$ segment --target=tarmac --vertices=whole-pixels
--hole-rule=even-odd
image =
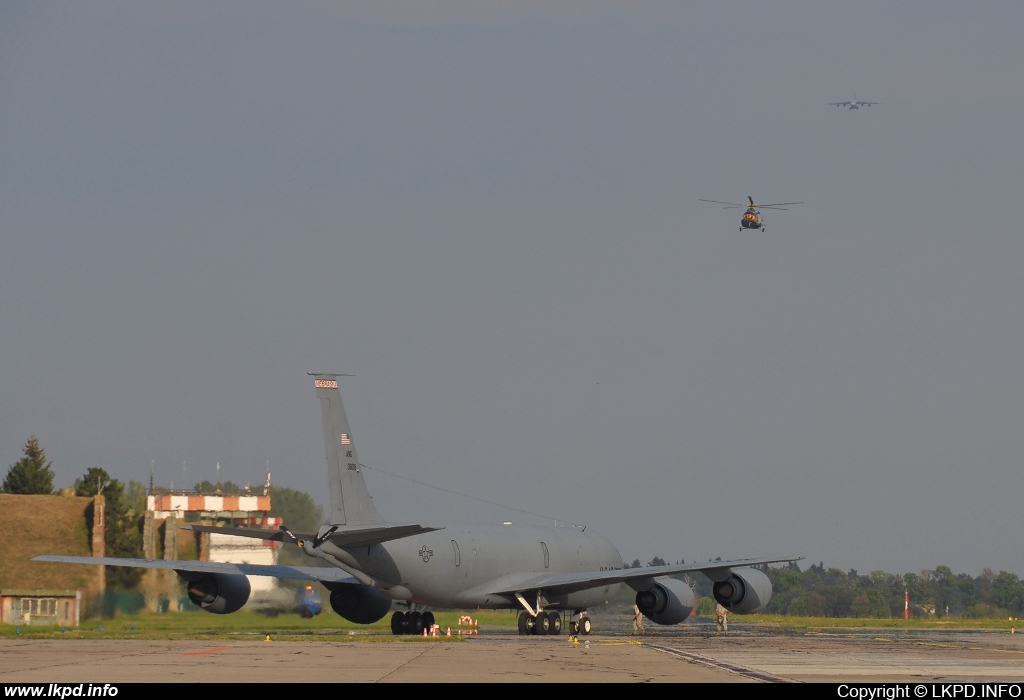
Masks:
[[[713,683],[773,682],[886,683],[1024,682],[1024,636],[1000,632],[943,633],[885,630],[786,635],[761,630],[731,633],[721,638],[692,627],[642,638],[592,635],[573,643],[565,636],[532,637],[486,632],[460,641],[407,639],[378,641],[306,642],[247,639],[202,641],[15,639],[0,639],[0,683],[164,683],[168,682],[255,683],[335,682],[358,683],[556,682],[573,683],[690,682]]]

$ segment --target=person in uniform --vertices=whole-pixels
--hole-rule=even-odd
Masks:
[[[634,604],[634,614],[632,620],[633,629],[632,631],[632,635],[639,635],[646,636],[646,631],[642,621],[643,619],[643,615],[638,606]]]
[[[720,604],[716,604],[715,613],[717,621],[717,634],[728,633],[728,623],[727,619],[728,611]]]

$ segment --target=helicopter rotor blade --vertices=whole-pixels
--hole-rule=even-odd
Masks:
[[[791,205],[802,204],[805,202],[789,202],[787,203],[775,203],[763,205],[756,205],[762,207],[775,207]]]
[[[731,207],[747,208],[747,205],[745,205],[734,203],[725,202],[713,200],[699,199],[699,201],[729,205]]]

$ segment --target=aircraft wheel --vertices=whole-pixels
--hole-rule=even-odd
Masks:
[[[530,634],[531,632],[530,616],[524,611],[520,613],[518,620],[518,628],[519,634],[524,636]]]
[[[570,621],[569,625],[569,629],[570,635],[575,636],[579,634],[579,626],[578,622]]]
[[[391,630],[393,635],[400,635],[404,633],[406,629],[407,622],[405,614],[401,611],[397,611],[392,615],[391,622]]]
[[[551,621],[547,613],[541,611],[534,620],[533,633],[540,635],[545,635],[550,633]]]
[[[592,627],[592,623],[589,617],[581,617],[581,618],[578,624],[580,633],[584,635],[590,635]]]
[[[547,614],[550,622],[548,634],[553,635],[558,635],[561,633],[562,625],[562,619],[560,615],[557,611],[551,611]]]
[[[429,631],[435,623],[435,617],[433,613],[429,611],[423,613],[421,619],[421,623],[423,628]]]
[[[408,632],[417,635],[421,635],[423,630],[422,617],[420,612],[410,612],[408,616]]]

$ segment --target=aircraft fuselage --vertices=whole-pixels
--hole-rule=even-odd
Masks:
[[[495,594],[493,590],[516,589],[518,582],[498,580],[511,571],[522,577],[527,574],[582,573],[624,568],[621,556],[613,544],[602,536],[569,527],[530,527],[510,526],[452,527],[366,547],[342,549],[326,542],[322,546],[324,550],[390,587],[381,587],[382,592],[397,600],[410,600],[423,605],[444,607],[522,608],[513,596]],[[543,606],[558,608],[585,608],[604,602],[621,586],[615,583],[573,592],[543,596]]]

